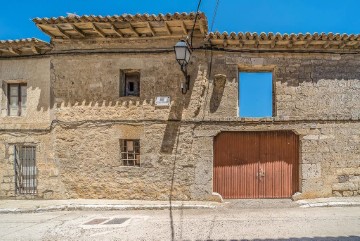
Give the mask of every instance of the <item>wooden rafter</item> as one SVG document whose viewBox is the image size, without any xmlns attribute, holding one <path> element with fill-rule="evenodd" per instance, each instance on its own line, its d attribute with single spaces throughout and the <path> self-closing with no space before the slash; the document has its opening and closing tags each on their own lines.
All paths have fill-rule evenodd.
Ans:
<svg viewBox="0 0 360 241">
<path fill-rule="evenodd" d="M 45 29 L 40 26 L 38 26 L 41 30 L 42 31 L 50 36 L 50 37 L 54 38 L 58 37 L 56 36 L 48 31 L 48 30 Z"/>
<path fill-rule="evenodd" d="M 181 23 L 181 27 L 185 35 L 189 34 L 188 33 L 186 26 L 183 20 Z"/>
<path fill-rule="evenodd" d="M 119 30 L 121 29 L 117 29 L 112 23 L 110 26 L 113 31 L 120 37 L 123 37 L 123 35 L 121 31 Z"/>
<path fill-rule="evenodd" d="M 93 29 L 96 33 L 102 37 L 106 38 L 106 36 L 104 32 L 94 23 L 92 23 Z"/>
<path fill-rule="evenodd" d="M 64 31 L 60 26 L 56 25 L 54 25 L 61 33 L 65 38 L 70 38 L 71 36 Z"/>
<path fill-rule="evenodd" d="M 288 48 L 292 48 L 292 47 L 294 43 L 295 42 L 291 39 L 290 38 L 288 45 L 287 46 Z"/>
<path fill-rule="evenodd" d="M 312 38 L 311 38 L 309 39 L 308 39 L 304 47 L 307 48 L 308 48 L 312 41 Z"/>
<path fill-rule="evenodd" d="M 153 37 L 154 35 L 155 37 L 155 33 L 150 23 L 151 22 L 147 22 L 148 29 L 149 29 Z"/>
<path fill-rule="evenodd" d="M 276 42 L 277 42 L 275 37 L 274 37 L 271 42 L 270 46 L 271 48 L 275 48 L 276 44 Z"/>
<path fill-rule="evenodd" d="M 169 26 L 167 22 L 164 22 L 164 26 L 169 35 L 172 35 L 172 33 Z"/>
<path fill-rule="evenodd" d="M 360 41 L 357 41 L 357 43 L 353 45 L 353 48 L 358 48 L 360 45 Z"/>
<path fill-rule="evenodd" d="M 8 46 L 7 51 L 15 55 L 21 55 L 21 51 L 18 50 L 11 47 L 9 47 Z"/>
<path fill-rule="evenodd" d="M 135 29 L 132 25 L 133 24 L 129 23 L 129 27 L 134 34 L 135 32 L 135 34 L 138 38 L 140 35 Z"/>
<path fill-rule="evenodd" d="M 31 49 L 34 54 L 40 54 L 41 52 L 41 51 L 38 47 L 34 46 L 31 46 Z"/>
<path fill-rule="evenodd" d="M 84 38 L 85 36 L 84 32 L 82 30 L 76 26 L 77 25 L 72 24 L 72 27 L 75 31 L 76 32 L 82 37 Z"/>
<path fill-rule="evenodd" d="M 347 44 L 347 42 L 349 41 L 346 40 L 342 41 L 342 42 L 339 46 L 340 49 L 344 48 Z"/>
<path fill-rule="evenodd" d="M 228 45 L 227 39 L 224 39 L 223 42 L 223 46 L 225 47 L 229 46 Z"/>
<path fill-rule="evenodd" d="M 324 45 L 323 46 L 324 49 L 328 48 L 330 45 L 331 41 L 326 41 Z"/>
</svg>

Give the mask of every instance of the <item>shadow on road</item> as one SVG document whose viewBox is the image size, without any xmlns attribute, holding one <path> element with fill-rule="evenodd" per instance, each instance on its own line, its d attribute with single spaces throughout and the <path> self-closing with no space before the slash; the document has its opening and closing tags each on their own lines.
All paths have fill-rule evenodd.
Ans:
<svg viewBox="0 0 360 241">
<path fill-rule="evenodd" d="M 208 239 L 202 240 L 196 239 L 196 241 L 358 241 L 360 240 L 360 236 L 341 236 L 337 237 L 308 237 L 294 238 L 290 238 L 270 239 Z M 186 241 L 191 241 L 189 240 L 183 240 Z"/>
</svg>

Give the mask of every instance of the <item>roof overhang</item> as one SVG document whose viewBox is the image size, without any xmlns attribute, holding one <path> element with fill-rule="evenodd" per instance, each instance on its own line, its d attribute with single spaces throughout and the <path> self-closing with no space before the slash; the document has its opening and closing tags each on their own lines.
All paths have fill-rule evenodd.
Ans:
<svg viewBox="0 0 360 241">
<path fill-rule="evenodd" d="M 85 16 L 70 15 L 66 17 L 50 18 L 36 18 L 32 20 L 43 32 L 49 35 L 53 39 L 82 39 L 105 38 L 136 38 L 151 37 L 155 38 L 164 37 L 169 37 L 188 36 L 193 28 L 196 15 L 197 19 L 194 29 L 194 36 L 200 36 L 205 37 L 208 29 L 206 16 L 202 13 L 197 14 L 195 13 L 176 13 L 174 14 L 164 14 L 154 15 L 142 14 L 131 15 L 127 14 L 119 16 L 118 15 L 110 16 Z"/>
<path fill-rule="evenodd" d="M 10 40 L 0 41 L 0 57 L 4 57 L 2 56 L 9 57 L 17 56 L 36 55 L 43 54 L 51 50 L 50 44 L 41 40 L 34 38 L 27 38 L 29 39 Z"/>
<path fill-rule="evenodd" d="M 209 33 L 206 37 L 206 43 L 210 43 L 213 47 L 221 49 L 248 50 L 295 50 L 312 51 L 317 50 L 326 51 L 330 50 L 345 51 L 353 50 L 360 51 L 360 34 L 339 34 L 327 33 L 329 34 L 322 33 L 320 34 L 316 33 L 312 34 L 308 33 L 304 34 L 301 33 L 297 34 L 287 34 L 259 33 L 261 34 L 247 32 L 243 33 L 241 32 L 237 34 L 233 32 L 229 34 L 227 32 L 221 33 L 218 32 L 214 33 Z"/>
</svg>

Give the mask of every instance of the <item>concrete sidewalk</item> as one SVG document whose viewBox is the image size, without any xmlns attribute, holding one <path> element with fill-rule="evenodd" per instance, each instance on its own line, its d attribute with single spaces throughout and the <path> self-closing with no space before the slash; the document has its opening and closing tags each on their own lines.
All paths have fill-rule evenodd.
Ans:
<svg viewBox="0 0 360 241">
<path fill-rule="evenodd" d="M 0 200 L 0 213 L 23 213 L 38 212 L 61 211 L 88 210 L 100 211 L 111 210 L 158 210 L 169 209 L 170 205 L 169 201 L 157 201 L 135 200 L 119 200 L 97 199 L 69 199 L 67 200 Z M 204 201 L 174 201 L 170 204 L 172 209 L 214 209 L 219 207 L 230 208 L 234 208 L 239 207 L 244 208 L 263 207 L 268 208 L 275 207 L 279 208 L 284 207 L 284 201 L 277 199 L 243 199 L 241 200 L 233 200 L 232 203 L 236 203 L 236 205 L 229 205 L 228 199 L 223 203 Z M 356 197 L 337 197 L 310 199 L 294 201 L 287 199 L 290 206 L 303 208 L 320 207 L 337 207 L 360 206 L 360 196 Z"/>
<path fill-rule="evenodd" d="M 170 209 L 170 201 L 157 201 L 135 200 L 120 200 L 98 199 L 69 199 L 67 200 L 0 200 L 0 213 L 25 213 L 36 212 L 59 211 L 89 210 L 99 211 L 112 210 L 155 210 Z M 222 206 L 222 203 L 201 201 L 172 201 L 171 206 L 172 209 L 213 209 L 219 206 Z"/>
</svg>

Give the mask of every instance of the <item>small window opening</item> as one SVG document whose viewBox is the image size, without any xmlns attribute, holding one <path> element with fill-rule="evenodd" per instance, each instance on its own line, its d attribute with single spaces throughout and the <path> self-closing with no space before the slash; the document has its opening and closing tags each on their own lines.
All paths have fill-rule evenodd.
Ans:
<svg viewBox="0 0 360 241">
<path fill-rule="evenodd" d="M 140 96 L 140 73 L 138 72 L 131 72 L 121 71 L 120 93 L 120 96 Z"/>
<path fill-rule="evenodd" d="M 273 116 L 273 89 L 272 72 L 240 72 L 239 77 L 239 117 L 254 117 L 256 118 L 269 117 Z"/>
<path fill-rule="evenodd" d="M 124 166 L 140 166 L 140 140 L 126 140 L 122 139 L 121 141 L 120 139 L 120 148 L 121 154 L 120 152 L 122 164 Z"/>
</svg>

